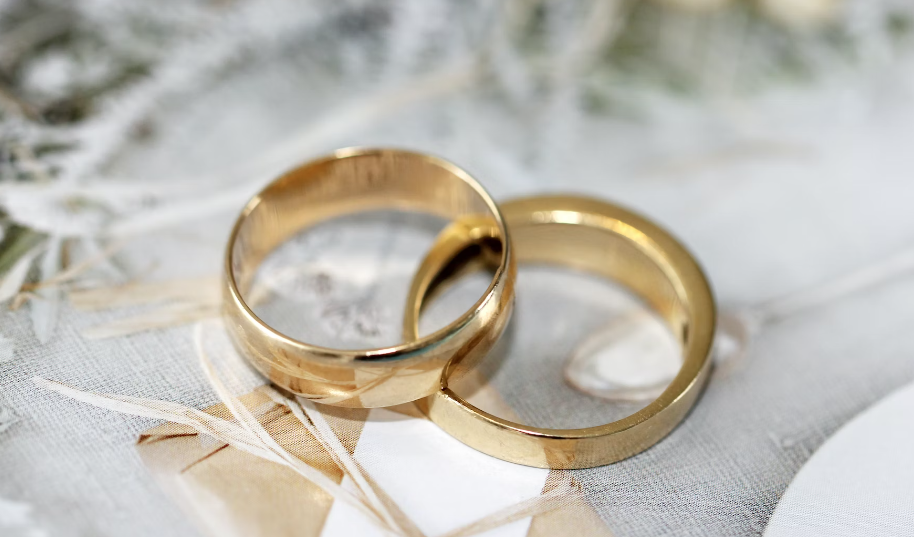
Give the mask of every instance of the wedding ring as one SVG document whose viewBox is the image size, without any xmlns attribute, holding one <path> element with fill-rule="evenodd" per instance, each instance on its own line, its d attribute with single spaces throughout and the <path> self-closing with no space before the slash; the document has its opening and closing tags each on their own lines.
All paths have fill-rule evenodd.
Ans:
<svg viewBox="0 0 914 537">
<path fill-rule="evenodd" d="M 527 426 L 496 417 L 473 406 L 449 388 L 447 370 L 442 377 L 439 391 L 416 404 L 442 429 L 469 446 L 500 459 L 529 466 L 558 469 L 579 469 L 609 464 L 637 454 L 658 442 L 684 418 L 704 388 L 711 366 L 709 356 L 715 329 L 715 306 L 711 290 L 702 271 L 688 251 L 664 230 L 642 217 L 617 206 L 590 198 L 559 196 L 519 198 L 501 205 L 518 261 L 567 266 L 619 281 L 641 297 L 664 318 L 683 346 L 683 363 L 679 372 L 659 398 L 632 415 L 605 425 L 575 429 L 552 429 Z M 454 261 L 468 246 L 476 244 L 479 237 L 495 233 L 497 228 L 493 219 L 472 215 L 445 228 L 421 265 L 412 283 L 404 321 L 404 336 L 409 340 L 418 336 L 418 316 L 430 293 L 450 280 L 438 276 L 444 269 L 455 274 Z"/>
<path fill-rule="evenodd" d="M 501 212 L 485 190 L 468 174 L 449 162 L 427 155 L 397 150 L 345 149 L 285 173 L 248 202 L 230 234 L 225 260 L 223 313 L 228 331 L 238 351 L 273 383 L 317 402 L 337 406 L 363 408 L 382 407 L 413 401 L 436 392 L 445 367 L 458 375 L 485 355 L 503 331 L 512 310 L 516 267 Z M 276 331 L 255 315 L 247 301 L 257 269 L 269 253 L 294 235 L 322 221 L 352 213 L 379 209 L 392 209 L 425 212 L 450 220 L 485 217 L 492 223 L 491 236 L 495 239 L 498 262 L 493 279 L 482 297 L 456 321 L 430 335 L 391 347 L 363 350 L 340 350 L 308 344 Z"/>
</svg>

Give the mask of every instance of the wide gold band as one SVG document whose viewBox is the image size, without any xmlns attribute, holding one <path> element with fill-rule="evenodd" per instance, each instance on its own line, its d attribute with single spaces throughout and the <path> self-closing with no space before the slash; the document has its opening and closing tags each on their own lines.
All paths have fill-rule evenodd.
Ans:
<svg viewBox="0 0 914 537">
<path fill-rule="evenodd" d="M 254 366 L 276 384 L 316 401 L 337 406 L 368 408 L 390 406 L 420 399 L 435 392 L 447 364 L 457 374 L 480 359 L 498 339 L 509 317 L 513 301 L 516 268 L 501 212 L 483 188 L 468 174 L 452 164 L 430 156 L 397 150 L 369 150 L 349 149 L 309 163 L 283 175 L 252 199 L 240 215 L 230 235 L 226 256 L 224 284 L 224 316 L 228 330 L 237 348 Z M 447 219 L 484 218 L 495 224 L 492 235 L 498 239 L 498 267 L 487 291 L 472 308 L 448 326 L 428 336 L 393 347 L 364 350 L 341 350 L 311 345 L 278 332 L 259 319 L 246 302 L 258 266 L 269 253 L 293 235 L 323 220 L 352 213 L 380 209 L 398 209 L 430 213 Z"/>
<path fill-rule="evenodd" d="M 588 468 L 618 461 L 647 449 L 668 434 L 684 417 L 698 397 L 710 372 L 709 356 L 715 328 L 715 305 L 707 280 L 690 254 L 669 234 L 641 216 L 611 204 L 587 198 L 558 196 L 523 198 L 501 204 L 518 261 L 563 265 L 620 281 L 652 306 L 665 319 L 682 344 L 684 361 L 679 373 L 659 398 L 629 417 L 601 426 L 576 429 L 549 429 L 526 426 L 502 419 L 477 409 L 448 388 L 448 374 L 441 378 L 441 390 L 418 403 L 431 420 L 453 436 L 473 448 L 506 461 L 543 468 L 568 469 Z M 445 270 L 455 273 L 454 261 L 466 247 L 497 231 L 492 219 L 469 217 L 446 228 L 421 265 L 413 281 L 404 320 L 404 336 L 416 338 L 418 315 L 426 296 L 448 279 L 437 276 Z"/>
</svg>

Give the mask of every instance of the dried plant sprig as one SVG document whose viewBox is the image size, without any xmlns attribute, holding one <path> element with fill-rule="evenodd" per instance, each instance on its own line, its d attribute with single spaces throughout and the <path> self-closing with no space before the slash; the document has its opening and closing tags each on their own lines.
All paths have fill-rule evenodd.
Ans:
<svg viewBox="0 0 914 537">
<path fill-rule="evenodd" d="M 308 465 L 284 449 L 269 433 L 256 418 L 231 392 L 221 378 L 205 349 L 203 341 L 203 324 L 196 324 L 194 331 L 194 342 L 199 362 L 210 385 L 224 404 L 242 427 L 257 437 L 261 444 L 284 460 L 287 465 L 294 467 L 304 476 L 326 491 L 331 492 L 334 498 L 344 501 L 352 506 L 385 531 L 397 535 L 402 535 L 402 531 L 395 525 L 390 525 L 386 517 L 376 511 L 373 505 L 367 505 L 365 501 L 344 488 L 321 472 Z M 227 368 L 227 375 L 233 376 L 231 369 Z"/>
<path fill-rule="evenodd" d="M 112 411 L 182 424 L 193 428 L 200 433 L 211 436 L 219 440 L 251 454 L 285 465 L 282 459 L 262 446 L 254 435 L 237 424 L 211 415 L 193 408 L 166 401 L 154 400 L 121 395 L 83 391 L 59 382 L 47 380 L 40 377 L 35 377 L 31 380 L 38 386 L 61 394 L 73 399 Z"/>
<path fill-rule="evenodd" d="M 0 303 L 5 302 L 15 297 L 20 291 L 26 282 L 34 261 L 37 257 L 46 251 L 47 246 L 44 241 L 33 246 L 28 250 L 20 255 L 6 271 L 2 276 L 2 280 L 0 280 Z"/>
<path fill-rule="evenodd" d="M 193 278 L 183 278 L 152 282 L 134 282 L 116 286 L 107 286 L 83 289 L 74 289 L 69 292 L 69 299 L 74 308 L 86 311 L 90 311 L 174 301 L 184 302 L 198 306 L 218 305 L 221 301 L 220 277 L 216 274 Z"/>
<path fill-rule="evenodd" d="M 38 377 L 32 379 L 36 385 L 86 403 L 117 412 L 163 420 L 186 425 L 203 434 L 250 454 L 290 468 L 322 489 L 337 501 L 342 501 L 353 507 L 388 534 L 411 537 L 423 537 L 421 533 L 399 508 L 382 499 L 376 485 L 343 445 L 314 403 L 288 397 L 271 388 L 260 388 L 276 403 L 287 407 L 317 441 L 343 473 L 351 478 L 357 491 L 350 491 L 290 453 L 270 435 L 256 417 L 231 391 L 229 384 L 238 385 L 240 381 L 235 370 L 240 362 L 236 355 L 222 357 L 230 360 L 221 368 L 216 366 L 204 347 L 204 324 L 198 324 L 194 331 L 194 341 L 199 360 L 207 379 L 223 404 L 233 416 L 234 422 L 180 404 L 121 395 L 87 392 Z M 537 497 L 522 501 L 449 533 L 446 537 L 468 537 L 525 518 L 551 511 L 564 505 L 573 490 L 567 486 L 561 486 Z"/>
<path fill-rule="evenodd" d="M 31 251 L 37 246 L 45 242 L 47 238 L 45 234 L 37 232 L 27 228 L 12 224 L 7 226 L 4 230 L 2 241 L 0 241 L 0 275 L 7 273 L 20 259 Z"/>
<path fill-rule="evenodd" d="M 56 326 L 62 293 L 60 289 L 54 286 L 48 286 L 37 291 L 37 297 L 30 302 L 30 314 L 33 330 L 40 343 L 47 343 L 50 339 Z M 52 280 L 61 269 L 61 261 L 64 244 L 60 237 L 51 237 L 39 265 L 40 278 L 44 280 Z"/>
<path fill-rule="evenodd" d="M 321 445 L 335 463 L 353 482 L 362 498 L 381 516 L 390 527 L 397 528 L 403 534 L 412 537 L 422 537 L 422 534 L 395 505 L 391 508 L 381 499 L 367 476 L 330 427 L 321 413 L 314 408 L 312 402 L 310 411 L 306 410 L 307 406 L 301 398 L 292 399 L 269 387 L 261 388 L 274 402 L 288 408 L 293 414 Z"/>
<path fill-rule="evenodd" d="M 187 303 L 177 303 L 158 307 L 151 311 L 86 328 L 81 333 L 86 339 L 105 339 L 124 336 L 146 331 L 184 325 L 212 318 L 218 317 L 222 308 L 218 305 L 202 305 Z"/>
<path fill-rule="evenodd" d="M 105 394 L 81 391 L 58 382 L 50 381 L 35 376 L 32 382 L 41 387 L 89 404 L 117 412 L 163 420 L 186 425 L 200 432 L 252 455 L 289 467 L 322 489 L 335 499 L 349 504 L 384 528 L 384 524 L 356 497 L 320 471 L 306 464 L 282 448 L 267 433 L 268 441 L 263 438 L 264 431 L 260 434 L 249 422 L 243 421 L 237 423 L 215 417 L 204 412 L 175 403 L 111 394 Z M 236 418 L 256 420 L 248 410 L 240 411 L 231 400 L 228 407 Z"/>
<path fill-rule="evenodd" d="M 260 389 L 275 402 L 288 408 L 293 414 L 321 445 L 339 467 L 353 482 L 367 502 L 375 508 L 392 527 L 398 527 L 405 534 L 414 537 L 421 537 L 422 533 L 409 520 L 396 505 L 389 507 L 377 493 L 368 476 L 338 438 L 324 417 L 312 402 L 298 396 L 293 399 L 270 387 L 265 387 Z"/>
<path fill-rule="evenodd" d="M 446 533 L 440 537 L 468 537 L 492 530 L 507 524 L 559 509 L 568 504 L 570 495 L 580 493 L 567 483 L 563 484 L 541 495 L 527 499 L 490 514 L 476 521 Z"/>
<path fill-rule="evenodd" d="M 793 316 L 833 303 L 860 292 L 897 279 L 914 276 L 914 249 L 905 249 L 886 259 L 871 263 L 851 272 L 820 284 L 756 304 L 737 308 L 722 312 L 718 322 L 718 335 L 715 341 L 716 376 L 726 375 L 743 364 L 747 349 L 755 337 L 766 327 Z"/>
<path fill-rule="evenodd" d="M 110 259 L 121 249 L 126 245 L 126 241 L 114 241 L 102 250 L 77 263 L 70 266 L 51 277 L 32 284 L 24 285 L 25 290 L 33 290 L 58 286 L 71 282 L 94 267 Z"/>
<path fill-rule="evenodd" d="M 789 295 L 765 302 L 748 310 L 757 323 L 762 324 L 771 323 L 790 316 L 831 302 L 896 278 L 914 275 L 914 248 L 902 250 L 888 258 L 872 263 L 834 279 Z"/>
</svg>

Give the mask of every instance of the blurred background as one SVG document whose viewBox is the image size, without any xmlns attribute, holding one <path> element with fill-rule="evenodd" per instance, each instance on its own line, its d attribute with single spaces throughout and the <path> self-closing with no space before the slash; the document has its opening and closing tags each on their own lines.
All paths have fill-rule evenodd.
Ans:
<svg viewBox="0 0 914 537">
<path fill-rule="evenodd" d="M 574 192 L 602 197 L 633 207 L 666 226 L 690 248 L 707 271 L 721 307 L 716 373 L 697 410 L 666 442 L 626 463 L 579 473 L 584 496 L 617 535 L 760 535 L 799 467 L 845 422 L 914 378 L 910 329 L 914 265 L 914 5 L 904 0 L 508 0 L 492 2 L 309 0 L 110 1 L 0 0 L 0 301 L 0 396 L 0 525 L 23 535 L 191 534 L 187 521 L 146 477 L 131 448 L 138 434 L 153 423 L 80 407 L 37 390 L 28 380 L 37 375 L 85 388 L 174 401 L 197 407 L 216 401 L 193 359 L 186 324 L 217 315 L 222 251 L 230 224 L 244 202 L 284 169 L 344 146 L 392 146 L 433 153 L 468 169 L 497 200 L 541 192 Z M 566 271 L 532 268 L 521 270 L 515 326 L 503 343 L 504 365 L 487 369 L 490 381 L 519 416 L 537 425 L 583 427 L 638 409 L 675 373 L 678 352 L 661 325 L 621 288 Z M 372 347 L 396 342 L 408 279 L 438 228 L 422 219 L 381 214 L 314 230 L 264 265 L 276 299 L 262 314 L 290 333 L 331 345 Z M 450 321 L 477 298 L 489 279 L 471 276 L 426 313 L 425 330 Z M 282 264 L 308 268 L 282 280 Z"/>
<path fill-rule="evenodd" d="M 232 211 L 280 170 L 341 146 L 392 145 L 433 152 L 469 169 L 499 198 L 545 189 L 604 195 L 639 208 L 668 225 L 705 259 L 727 250 L 727 261 L 707 263 L 722 298 L 757 300 L 817 282 L 823 269 L 837 273 L 855 264 L 845 251 L 858 251 L 857 259 L 882 255 L 898 244 L 893 217 L 907 214 L 906 196 L 887 193 L 906 177 L 912 15 L 908 2 L 679 0 L 656 1 L 377 2 L 53 2 L 5 0 L 0 8 L 1 170 L 5 244 L 2 268 L 10 266 L 39 236 L 91 248 L 110 237 L 137 236 Z"/>
</svg>

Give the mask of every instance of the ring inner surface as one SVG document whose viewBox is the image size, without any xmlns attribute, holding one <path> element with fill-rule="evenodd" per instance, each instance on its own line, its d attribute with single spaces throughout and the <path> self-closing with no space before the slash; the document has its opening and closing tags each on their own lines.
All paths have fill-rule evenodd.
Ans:
<svg viewBox="0 0 914 537">
<path fill-rule="evenodd" d="M 236 227 L 231 248 L 229 277 L 233 279 L 240 297 L 247 301 L 258 268 L 268 254 L 298 233 L 328 219 L 359 212 L 386 209 L 423 212 L 451 220 L 470 215 L 496 216 L 474 180 L 445 162 L 408 153 L 380 151 L 318 161 L 289 172 L 270 185 L 250 202 Z"/>
<path fill-rule="evenodd" d="M 619 220 L 606 215 L 584 211 L 547 210 L 518 201 L 503 203 L 502 209 L 511 237 L 514 254 L 519 264 L 547 265 L 575 269 L 617 282 L 643 300 L 665 320 L 675 338 L 680 342 L 683 362 L 679 373 L 660 397 L 627 417 L 599 425 L 558 429 L 521 425 L 478 409 L 447 386 L 447 378 L 443 379 L 442 388 L 449 399 L 507 427 L 558 438 L 600 435 L 623 429 L 671 404 L 703 370 L 708 348 L 701 348 L 706 342 L 706 333 L 697 339 L 692 337 L 695 304 L 691 302 L 689 293 L 702 292 L 697 286 L 696 277 L 700 278 L 700 270 L 691 262 L 675 261 L 688 255 L 657 227 L 638 219 L 627 221 L 626 211 L 620 211 Z M 423 301 L 441 290 L 434 287 L 450 283 L 448 277 L 437 281 L 423 293 Z M 709 321 L 713 327 L 713 305 L 709 303 Z M 707 332 L 710 327 L 701 327 L 698 331 Z M 673 252 L 664 250 L 671 247 L 675 248 Z"/>
<path fill-rule="evenodd" d="M 509 222 L 516 255 L 519 263 L 545 264 L 573 268 L 613 280 L 623 285 L 650 305 L 666 322 L 685 350 L 688 337 L 689 316 L 682 284 L 662 254 L 647 236 L 628 226 L 613 226 L 621 229 L 619 233 L 603 226 L 597 227 L 587 224 L 586 220 L 578 224 L 556 223 Z"/>
</svg>

